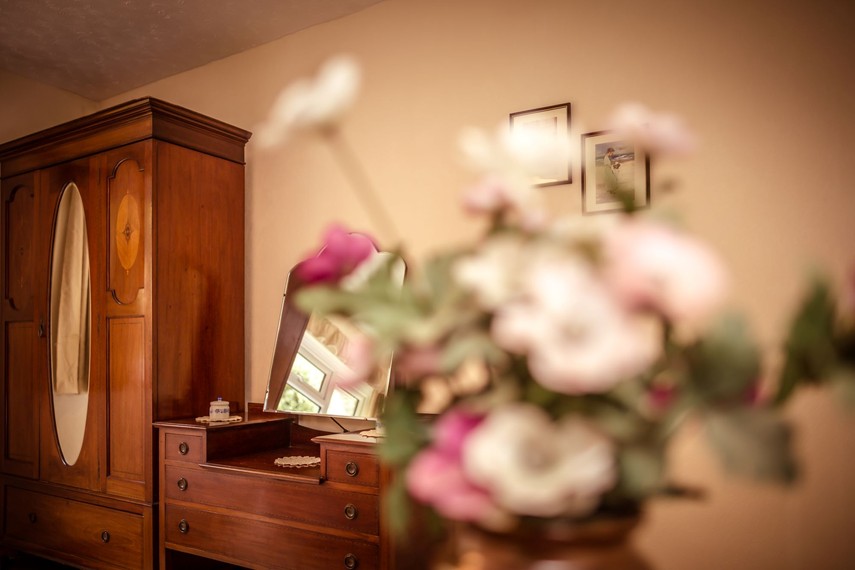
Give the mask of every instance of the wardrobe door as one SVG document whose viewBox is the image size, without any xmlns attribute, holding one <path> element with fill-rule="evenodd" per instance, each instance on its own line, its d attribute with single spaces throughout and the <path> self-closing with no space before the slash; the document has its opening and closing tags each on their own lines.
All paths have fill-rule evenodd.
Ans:
<svg viewBox="0 0 855 570">
<path fill-rule="evenodd" d="M 41 480 L 91 490 L 101 490 L 99 471 L 103 428 L 103 374 L 95 356 L 103 349 L 98 341 L 101 325 L 96 306 L 91 302 L 91 290 L 97 282 L 92 271 L 99 256 L 97 244 L 102 233 L 98 223 L 97 169 L 88 158 L 42 170 L 39 179 L 39 229 L 50 253 L 35 270 L 48 274 L 47 294 L 40 301 L 45 308 L 47 341 L 37 357 L 49 372 L 41 380 L 46 397 L 41 399 Z"/>
<path fill-rule="evenodd" d="M 38 347 L 45 334 L 44 324 L 37 310 L 38 293 L 44 289 L 44 274 L 39 267 L 36 173 L 31 172 L 2 181 L 2 262 L 0 266 L 0 280 L 3 292 L 0 310 L 0 335 L 3 381 L 0 399 L 5 420 L 2 426 L 2 455 L 0 465 L 3 473 L 32 478 L 38 478 L 38 410 L 37 359 Z"/>
</svg>

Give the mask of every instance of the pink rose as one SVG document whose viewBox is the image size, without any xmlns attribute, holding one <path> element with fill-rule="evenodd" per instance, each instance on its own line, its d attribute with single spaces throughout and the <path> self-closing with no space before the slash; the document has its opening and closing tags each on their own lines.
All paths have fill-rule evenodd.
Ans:
<svg viewBox="0 0 855 570">
<path fill-rule="evenodd" d="M 439 374 L 441 371 L 441 364 L 442 350 L 439 346 L 433 345 L 427 346 L 412 346 L 406 347 L 396 352 L 395 357 L 395 361 L 396 373 L 405 381 L 417 380 L 426 377 Z"/>
<path fill-rule="evenodd" d="M 468 435 L 484 420 L 483 416 L 470 413 L 459 408 L 454 408 L 442 415 L 434 425 L 434 438 L 433 447 L 446 454 L 459 457 L 462 452 L 464 442 Z"/>
<path fill-rule="evenodd" d="M 324 245 L 317 254 L 301 262 L 296 269 L 296 274 L 303 282 L 311 284 L 322 283 L 335 283 L 352 272 L 357 266 L 371 256 L 377 249 L 372 239 L 365 235 L 348 232 L 343 226 L 334 225 L 326 230 L 324 237 Z"/>
<path fill-rule="evenodd" d="M 507 516 L 495 504 L 487 491 L 469 481 L 462 467 L 462 446 L 470 433 L 484 418 L 458 409 L 452 409 L 439 418 L 434 427 L 434 443 L 422 451 L 411 461 L 406 474 L 406 483 L 409 493 L 417 500 L 432 507 L 443 516 L 450 519 L 478 523 L 488 527 L 502 524 Z"/>
<path fill-rule="evenodd" d="M 501 180 L 493 176 L 487 176 L 478 181 L 475 185 L 471 186 L 463 195 L 463 204 L 466 211 L 471 214 L 490 214 L 501 210 L 509 206 L 511 202 L 509 195 L 509 190 Z"/>
<path fill-rule="evenodd" d="M 604 247 L 604 277 L 607 284 L 622 302 L 631 308 L 653 308 L 674 322 L 695 325 L 704 320 L 723 303 L 727 287 L 727 279 L 723 265 L 713 251 L 703 243 L 662 224 L 635 219 L 620 224 L 606 237 Z"/>
<path fill-rule="evenodd" d="M 339 375 L 337 384 L 341 387 L 347 387 L 354 386 L 369 379 L 376 367 L 375 350 L 375 343 L 369 336 L 358 333 L 349 338 L 343 349 L 342 359 L 349 369 Z"/>
<path fill-rule="evenodd" d="M 629 139 L 638 144 L 651 154 L 661 156 L 684 156 L 690 154 L 697 145 L 694 135 L 684 125 L 678 116 L 668 113 L 655 113 L 640 103 L 626 103 L 616 108 L 608 122 L 608 128 L 615 131 L 618 136 Z"/>
<path fill-rule="evenodd" d="M 758 408 L 766 406 L 769 402 L 769 394 L 764 389 L 762 379 L 758 379 L 744 391 L 743 398 L 744 402 L 750 407 Z"/>
<path fill-rule="evenodd" d="M 677 398 L 677 394 L 674 388 L 670 386 L 652 386 L 647 394 L 647 403 L 650 409 L 656 414 L 663 414 L 668 411 Z"/>
<path fill-rule="evenodd" d="M 407 487 L 411 495 L 417 500 L 433 507 L 443 516 L 450 519 L 472 522 L 479 522 L 489 515 L 495 508 L 487 492 L 469 482 L 465 477 L 459 458 L 444 453 L 434 448 L 428 448 L 415 457 L 408 468 L 406 476 Z"/>
</svg>

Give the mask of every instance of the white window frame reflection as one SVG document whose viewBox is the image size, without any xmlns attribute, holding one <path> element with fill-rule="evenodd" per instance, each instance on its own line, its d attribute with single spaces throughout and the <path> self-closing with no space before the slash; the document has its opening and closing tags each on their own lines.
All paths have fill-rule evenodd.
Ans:
<svg viewBox="0 0 855 570">
<path fill-rule="evenodd" d="M 286 385 L 279 403 L 277 410 L 287 412 L 292 411 L 314 413 L 320 413 L 320 405 L 305 394 L 291 385 Z M 290 391 L 306 401 L 310 405 L 315 409 L 305 410 L 285 405 Z"/>
<path fill-rule="evenodd" d="M 295 355 L 295 360 L 292 366 L 292 376 L 295 375 L 300 379 L 300 381 L 319 393 L 322 393 L 326 381 L 329 376 L 329 372 L 321 368 L 307 358 L 303 354 L 299 353 Z M 300 374 L 301 369 L 305 369 L 306 375 Z"/>
<path fill-rule="evenodd" d="M 369 403 L 371 391 L 359 386 L 347 389 L 337 385 L 336 378 L 351 372 L 350 368 L 335 354 L 320 341 L 306 331 L 295 359 L 302 358 L 302 364 L 315 370 L 317 375 L 323 378 L 320 386 L 306 380 L 292 370 L 287 384 L 304 397 L 319 406 L 321 414 L 341 416 L 359 417 Z"/>
</svg>

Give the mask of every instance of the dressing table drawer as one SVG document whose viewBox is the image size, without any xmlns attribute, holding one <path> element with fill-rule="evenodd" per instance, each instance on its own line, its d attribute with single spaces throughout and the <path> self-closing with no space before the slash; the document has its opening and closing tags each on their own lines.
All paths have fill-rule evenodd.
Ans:
<svg viewBox="0 0 855 570">
<path fill-rule="evenodd" d="M 287 526 L 276 521 L 252 515 L 236 516 L 167 504 L 165 508 L 164 531 L 166 546 L 191 553 L 202 552 L 207 556 L 238 564 L 244 561 L 252 561 L 253 568 L 265 568 L 287 570 L 350 570 L 358 568 L 364 570 L 379 568 L 379 546 L 372 542 L 335 536 Z"/>
<path fill-rule="evenodd" d="M 168 461 L 178 461 L 198 464 L 203 462 L 203 441 L 200 435 L 178 432 L 165 432 L 164 443 L 165 447 L 163 451 L 164 459 Z"/>
<path fill-rule="evenodd" d="M 52 549 L 85 559 L 101 561 L 105 567 L 140 568 L 144 566 L 143 547 L 144 521 L 142 516 L 113 509 L 12 487 L 5 487 L 6 493 L 4 520 L 7 537 L 29 544 L 38 544 L 40 548 Z"/>
<path fill-rule="evenodd" d="M 179 501 L 238 510 L 264 516 L 304 522 L 358 533 L 379 535 L 379 498 L 377 494 L 351 492 L 332 489 L 317 484 L 299 483 L 229 473 L 221 471 L 171 464 L 165 466 L 163 484 L 167 501 Z"/>
<path fill-rule="evenodd" d="M 376 455 L 355 453 L 346 451 L 340 451 L 326 450 L 326 479 L 335 482 L 348 483 L 372 487 L 379 487 L 379 462 Z"/>
</svg>

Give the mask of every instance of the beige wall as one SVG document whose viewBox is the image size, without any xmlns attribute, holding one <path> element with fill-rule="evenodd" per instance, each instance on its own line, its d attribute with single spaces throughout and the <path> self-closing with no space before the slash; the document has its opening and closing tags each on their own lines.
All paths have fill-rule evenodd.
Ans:
<svg viewBox="0 0 855 570">
<path fill-rule="evenodd" d="M 92 112 L 99 108 L 98 103 L 64 90 L 59 89 L 0 70 L 0 142 L 16 138 Z"/>
<path fill-rule="evenodd" d="M 455 139 L 462 125 L 492 128 L 516 111 L 570 101 L 575 135 L 601 128 L 606 115 L 619 101 L 634 100 L 681 114 L 703 140 L 699 154 L 681 164 L 654 166 L 653 182 L 673 173 L 683 181 L 678 195 L 668 198 L 654 190 L 653 203 L 676 203 L 688 225 L 720 249 L 734 273 L 734 303 L 749 314 L 764 345 L 777 343 L 787 310 L 797 299 L 805 274 L 816 262 L 829 266 L 837 279 L 855 263 L 855 196 L 846 144 L 855 124 L 851 105 L 853 41 L 846 39 L 853 26 L 853 10 L 834 0 L 808 2 L 636 0 L 597 3 L 566 0 L 389 0 L 361 12 L 99 103 L 100 108 L 142 95 L 159 97 L 252 130 L 263 120 L 278 90 L 296 76 L 311 73 L 326 56 L 341 52 L 354 53 L 365 65 L 365 89 L 345 128 L 383 199 L 402 227 L 407 249 L 418 255 L 474 235 L 478 228 L 457 212 L 458 193 L 469 178 L 456 162 Z M 708 488 L 709 496 L 703 503 L 659 502 L 652 506 L 637 542 L 660 570 L 823 570 L 855 567 L 855 490 L 855 416 L 847 416 L 823 393 L 801 396 L 790 411 L 798 423 L 798 451 L 806 460 L 804 479 L 794 490 L 771 489 L 724 479 L 696 429 L 684 430 L 673 454 L 675 475 Z M 305 138 L 277 151 L 261 151 L 251 140 L 248 150 L 247 197 L 247 311 L 248 399 L 262 400 L 273 345 L 280 297 L 288 268 L 316 244 L 321 230 L 333 219 L 369 231 L 368 218 L 323 145 Z M 20 90 L 39 95 L 28 118 L 27 131 L 46 126 L 43 109 L 58 106 L 67 119 L 90 110 L 88 104 L 59 92 L 44 99 L 42 87 L 20 83 Z M 573 184 L 543 189 L 556 212 L 580 212 L 580 172 L 576 161 Z M 21 123 L 8 128 L 3 108 L 0 141 L 23 133 Z M 27 99 L 2 86 L 2 102 Z"/>
</svg>

